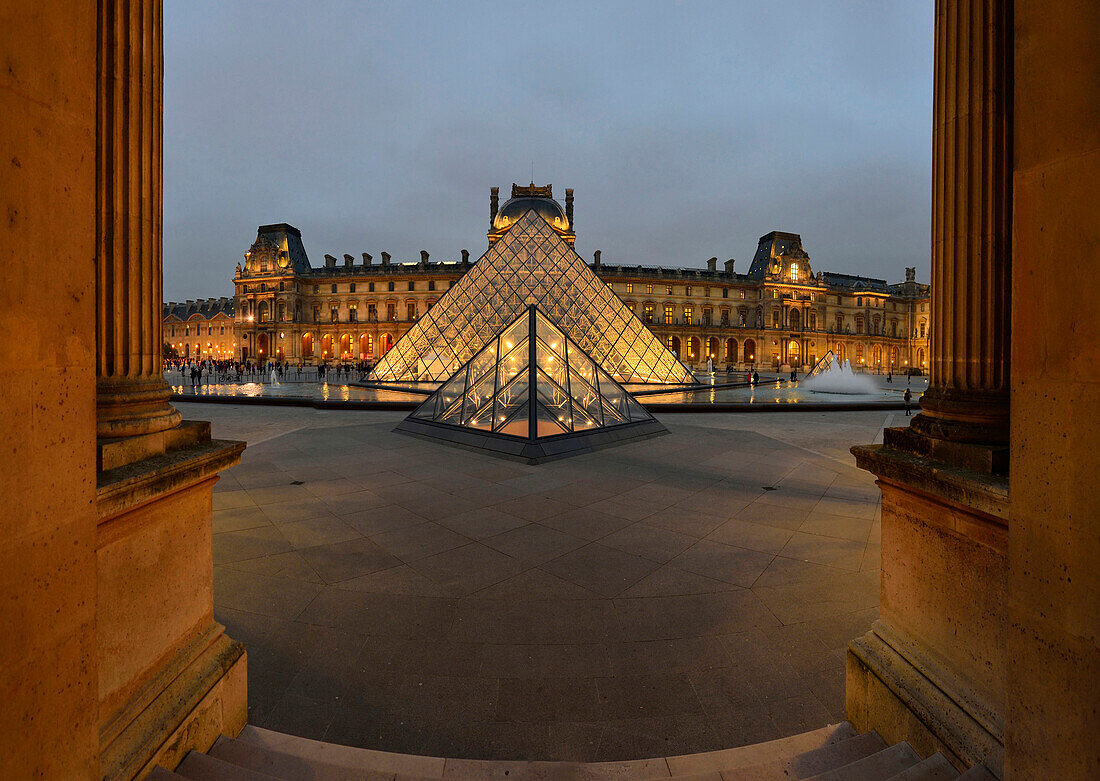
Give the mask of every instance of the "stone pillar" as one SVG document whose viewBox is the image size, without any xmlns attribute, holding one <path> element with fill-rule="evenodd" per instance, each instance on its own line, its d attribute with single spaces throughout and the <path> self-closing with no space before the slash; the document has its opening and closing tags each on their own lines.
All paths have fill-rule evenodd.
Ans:
<svg viewBox="0 0 1100 781">
<path fill-rule="evenodd" d="M 162 19 L 160 2 L 103 2 L 99 4 L 96 140 L 96 236 L 97 436 L 104 439 L 153 434 L 179 426 L 181 415 L 169 403 L 170 389 L 162 375 Z"/>
<path fill-rule="evenodd" d="M 1009 519 L 1008 484 L 1008 414 L 1012 200 L 1012 0 L 936 0 L 932 215 L 932 322 L 929 390 L 920 399 L 922 410 L 910 427 L 885 429 L 882 445 L 852 447 L 858 466 L 873 473 L 882 492 L 880 618 L 865 635 L 852 641 L 848 648 L 846 702 L 848 719 L 861 731 L 876 729 L 889 742 L 906 740 L 922 755 L 941 750 L 959 769 L 982 763 L 1003 778 L 1004 762 Z"/>
<path fill-rule="evenodd" d="M 1013 322 L 1010 570 L 1009 575 L 1005 769 L 1009 778 L 1097 778 L 1100 774 L 1100 712 L 1097 707 L 1100 685 L 1100 515 L 1095 494 L 1100 462 L 1095 433 L 1100 429 L 1100 309 L 1100 224 L 1095 211 L 1100 198 L 1100 55 L 1100 13 L 1094 0 L 1069 0 L 1053 5 L 1035 0 L 1015 0 L 1015 155 L 1013 235 Z"/>
<path fill-rule="evenodd" d="M 1004 444 L 1008 442 L 1012 171 L 1012 3 L 1008 0 L 939 0 L 936 4 L 934 62 L 931 327 L 929 388 L 921 399 L 922 411 L 911 424 L 918 431 L 933 438 L 965 443 Z"/>
</svg>

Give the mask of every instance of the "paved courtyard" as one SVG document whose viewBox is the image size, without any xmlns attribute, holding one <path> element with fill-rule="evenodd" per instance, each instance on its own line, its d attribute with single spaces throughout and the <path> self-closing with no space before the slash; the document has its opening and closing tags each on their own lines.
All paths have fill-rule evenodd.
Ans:
<svg viewBox="0 0 1100 781">
<path fill-rule="evenodd" d="M 339 743 L 396 751 L 465 757 L 594 760 L 637 758 L 725 748 L 811 729 L 843 718 L 844 648 L 877 618 L 879 557 L 879 494 L 870 476 L 855 468 L 847 446 L 876 440 L 896 414 L 869 412 L 665 415 L 669 435 L 538 467 L 514 463 L 391 433 L 401 413 L 179 404 L 186 418 L 213 420 L 215 436 L 249 441 L 242 463 L 222 476 L 214 496 L 215 614 L 233 636 L 248 643 L 250 720 L 255 725 Z"/>
</svg>

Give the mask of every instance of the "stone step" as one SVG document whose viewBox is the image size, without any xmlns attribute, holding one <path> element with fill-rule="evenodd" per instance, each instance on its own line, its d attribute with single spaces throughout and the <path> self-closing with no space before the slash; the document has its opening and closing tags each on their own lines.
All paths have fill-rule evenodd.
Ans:
<svg viewBox="0 0 1100 781">
<path fill-rule="evenodd" d="M 800 754 L 827 746 L 855 736 L 855 730 L 847 721 L 799 734 L 770 741 L 717 751 L 671 757 L 667 758 L 669 770 L 673 777 L 695 775 L 718 771 L 727 771 L 785 760 Z"/>
<path fill-rule="evenodd" d="M 890 778 L 889 781 L 951 781 L 958 778 L 958 772 L 941 753 L 936 753 L 910 768 Z"/>
<path fill-rule="evenodd" d="M 238 766 L 195 751 L 190 751 L 176 769 L 176 774 L 192 781 L 279 781 L 271 776 Z"/>
<path fill-rule="evenodd" d="M 996 777 L 983 765 L 977 765 L 966 771 L 958 777 L 960 781 L 997 781 Z"/>
<path fill-rule="evenodd" d="M 214 758 L 279 779 L 294 781 L 298 779 L 310 779 L 314 781 L 392 781 L 395 772 L 384 772 L 361 768 L 348 768 L 307 759 L 266 748 L 244 741 L 221 736 L 207 753 Z"/>
<path fill-rule="evenodd" d="M 862 759 L 833 769 L 812 777 L 812 781 L 885 781 L 919 763 L 921 759 L 906 742 L 900 742 Z"/>
<path fill-rule="evenodd" d="M 271 731 L 247 724 L 240 734 L 238 740 L 269 750 L 317 763 L 348 769 L 367 770 L 415 778 L 442 779 L 446 759 L 436 757 L 407 755 L 333 744 Z"/>
<path fill-rule="evenodd" d="M 791 779 L 809 779 L 815 776 L 862 759 L 885 749 L 886 745 L 876 731 L 858 735 L 784 759 L 742 768 L 723 769 L 722 776 L 727 781 L 787 781 Z"/>
</svg>

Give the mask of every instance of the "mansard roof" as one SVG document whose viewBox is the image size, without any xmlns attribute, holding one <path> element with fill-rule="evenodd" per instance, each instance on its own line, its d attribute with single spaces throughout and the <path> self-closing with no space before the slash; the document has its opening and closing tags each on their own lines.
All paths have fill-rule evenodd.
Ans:
<svg viewBox="0 0 1100 781">
<path fill-rule="evenodd" d="M 830 287 L 847 289 L 854 292 L 863 291 L 881 293 L 890 293 L 889 287 L 885 280 L 869 277 L 844 274 L 833 272 L 823 272 L 824 282 Z"/>
<path fill-rule="evenodd" d="M 212 319 L 220 315 L 232 318 L 234 314 L 234 299 L 230 297 L 220 297 L 195 300 L 187 300 L 183 302 L 165 302 L 162 307 L 162 319 L 173 317 L 181 321 L 185 321 L 197 315 L 206 320 Z"/>
</svg>

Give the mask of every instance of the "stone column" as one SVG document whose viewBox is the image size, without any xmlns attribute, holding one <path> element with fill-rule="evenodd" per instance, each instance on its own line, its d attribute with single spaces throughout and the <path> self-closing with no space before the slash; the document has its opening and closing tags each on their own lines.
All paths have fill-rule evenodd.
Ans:
<svg viewBox="0 0 1100 781">
<path fill-rule="evenodd" d="M 922 412 L 912 421 L 913 428 L 929 437 L 963 443 L 1004 444 L 1008 441 L 1012 169 L 1012 3 L 1008 0 L 937 0 L 935 18 L 932 238 L 930 386 L 921 399 Z"/>
<path fill-rule="evenodd" d="M 160 3 L 135 0 L 99 3 L 96 140 L 96 235 L 97 436 L 102 439 L 154 434 L 179 425 L 181 414 L 169 405 L 170 389 L 162 375 L 162 16 Z"/>
</svg>

